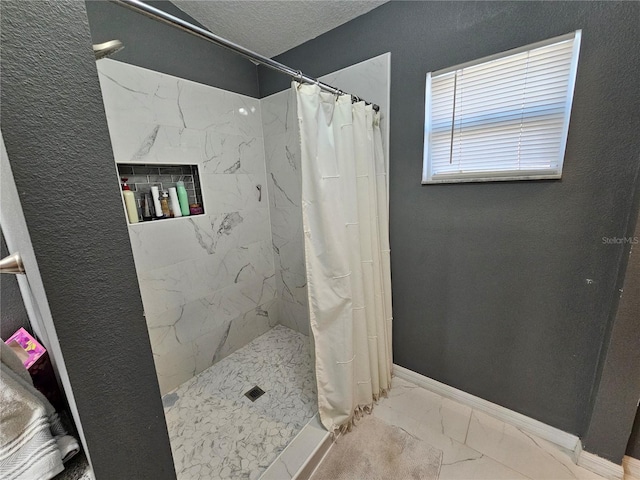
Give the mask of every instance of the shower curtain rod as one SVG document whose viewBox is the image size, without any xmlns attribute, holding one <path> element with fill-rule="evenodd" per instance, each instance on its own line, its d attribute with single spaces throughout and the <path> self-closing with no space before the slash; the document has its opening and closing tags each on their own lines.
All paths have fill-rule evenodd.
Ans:
<svg viewBox="0 0 640 480">
<path fill-rule="evenodd" d="M 295 78 L 300 83 L 317 84 L 320 89 L 337 95 L 347 94 L 341 90 L 333 87 L 288 66 L 250 50 L 215 34 L 203 28 L 194 25 L 139 0 L 109 0 L 115 3 L 127 7 L 137 12 L 145 15 L 153 19 L 163 22 L 228 49 L 243 56 L 248 59 Z M 352 101 L 360 101 L 363 99 L 351 94 Z M 378 105 L 373 104 L 373 110 L 379 111 Z"/>
</svg>

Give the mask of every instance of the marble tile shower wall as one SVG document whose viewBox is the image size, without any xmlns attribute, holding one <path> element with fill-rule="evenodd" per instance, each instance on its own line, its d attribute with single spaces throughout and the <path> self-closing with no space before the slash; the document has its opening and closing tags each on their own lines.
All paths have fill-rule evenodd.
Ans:
<svg viewBox="0 0 640 480">
<path fill-rule="evenodd" d="M 278 301 L 278 317 L 281 324 L 305 334 L 309 335 L 309 322 L 301 199 L 301 189 L 302 183 L 300 157 L 300 144 L 295 95 L 291 88 L 261 99 L 264 141 L 267 175 Z M 382 112 L 383 143 L 388 154 L 388 140 L 390 61 L 390 54 L 386 53 L 321 77 L 322 81 L 358 95 L 379 105 Z"/>
<path fill-rule="evenodd" d="M 264 155 L 262 123 L 259 100 L 111 60 L 105 59 L 97 63 L 115 160 L 122 163 L 193 164 L 199 165 L 205 215 L 130 225 L 129 231 L 157 372 L 162 393 L 168 392 L 265 332 L 278 323 L 276 304 L 277 279 L 275 275 Z M 256 186 L 262 185 L 262 202 Z"/>
<path fill-rule="evenodd" d="M 288 90 L 261 99 L 270 212 L 278 299 L 279 319 L 281 324 L 307 335 L 309 334 L 309 317 L 305 268 L 301 191 L 302 182 L 300 156 L 300 144 L 294 91 Z"/>
</svg>

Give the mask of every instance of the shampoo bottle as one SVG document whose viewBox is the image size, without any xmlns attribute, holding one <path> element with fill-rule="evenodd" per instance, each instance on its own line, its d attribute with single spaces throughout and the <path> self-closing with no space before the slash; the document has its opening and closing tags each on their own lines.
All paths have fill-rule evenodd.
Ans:
<svg viewBox="0 0 640 480">
<path fill-rule="evenodd" d="M 129 223 L 134 224 L 139 222 L 137 206 L 134 193 L 130 189 L 127 183 L 128 178 L 122 178 L 123 183 L 122 187 L 123 191 L 123 196 L 128 217 Z"/>
<path fill-rule="evenodd" d="M 159 188 L 156 186 L 152 186 L 151 189 L 151 194 L 154 202 L 155 218 L 164 218 L 162 208 L 160 202 L 160 197 Z"/>
<path fill-rule="evenodd" d="M 181 211 L 177 192 L 175 187 L 170 187 L 169 189 L 170 205 L 172 213 L 174 217 L 181 217 L 182 215 Z"/>
<path fill-rule="evenodd" d="M 188 216 L 190 213 L 188 195 L 183 181 L 178 181 L 176 184 L 177 191 L 181 212 L 183 216 Z"/>
<path fill-rule="evenodd" d="M 144 193 L 143 218 L 144 221 L 151 221 L 154 215 L 155 210 L 153 204 L 153 200 L 152 202 L 150 193 Z"/>
<path fill-rule="evenodd" d="M 167 191 L 163 189 L 162 195 L 160 199 L 160 202 L 161 208 L 164 218 L 171 218 L 172 215 L 169 206 L 169 196 Z"/>
</svg>

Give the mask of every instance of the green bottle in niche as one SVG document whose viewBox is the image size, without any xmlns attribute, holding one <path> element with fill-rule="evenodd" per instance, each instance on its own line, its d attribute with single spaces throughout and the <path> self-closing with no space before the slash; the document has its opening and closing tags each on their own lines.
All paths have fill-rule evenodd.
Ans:
<svg viewBox="0 0 640 480">
<path fill-rule="evenodd" d="M 188 196 L 185 186 L 183 181 L 177 181 L 176 184 L 177 193 L 181 212 L 184 217 L 190 215 Z"/>
</svg>

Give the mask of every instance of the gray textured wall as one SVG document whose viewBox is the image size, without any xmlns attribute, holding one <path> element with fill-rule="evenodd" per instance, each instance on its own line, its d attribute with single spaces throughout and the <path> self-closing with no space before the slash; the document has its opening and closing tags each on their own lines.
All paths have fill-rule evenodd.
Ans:
<svg viewBox="0 0 640 480">
<path fill-rule="evenodd" d="M 630 438 L 627 446 L 626 455 L 630 456 L 637 459 L 640 459 L 640 409 L 637 409 L 635 420 Z"/>
<path fill-rule="evenodd" d="M 175 479 L 172 457 L 133 261 L 96 70 L 84 1 L 27 2 L 2 1 L 1 128 L 55 324 L 97 479 Z"/>
<path fill-rule="evenodd" d="M 640 336 L 640 243 L 634 244 L 627 243 L 628 259 L 626 269 L 621 269 L 620 275 L 624 278 L 621 294 L 607 347 L 604 351 L 602 372 L 594 398 L 593 411 L 587 431 L 582 441 L 585 450 L 594 451 L 604 457 L 619 463 L 624 455 L 628 444 L 632 454 L 638 455 L 640 447 L 636 429 L 636 436 L 629 442 L 640 396 L 640 350 L 638 343 Z M 640 217 L 636 215 L 630 217 L 629 228 L 625 236 L 632 242 L 640 242 Z"/>
<path fill-rule="evenodd" d="M 0 277 L 0 339 L 5 340 L 21 327 L 33 334 L 30 323 L 16 277 L 13 275 L 2 274 Z M 9 254 L 4 238 L 0 231 L 0 258 L 3 258 Z"/>
<path fill-rule="evenodd" d="M 608 343 L 617 292 L 618 268 L 624 260 L 624 246 L 603 244 L 602 237 L 623 237 L 630 208 L 640 149 L 639 85 L 640 73 L 640 3 L 633 2 L 390 2 L 276 58 L 292 67 L 319 76 L 382 53 L 391 52 L 390 190 L 395 362 L 420 373 L 575 434 L 585 434 L 591 409 L 591 396 L 598 379 L 601 348 Z M 583 40 L 563 177 L 561 181 L 507 182 L 421 186 L 425 73 L 576 30 L 583 29 Z M 259 68 L 262 96 L 286 88 L 290 79 Z"/>
<path fill-rule="evenodd" d="M 248 60 L 223 48 L 196 37 L 163 23 L 154 20 L 129 9 L 104 0 L 87 0 L 86 4 L 93 42 L 98 43 L 114 39 L 120 39 L 126 47 L 109 58 L 153 70 L 253 97 L 258 97 L 258 82 L 256 66 Z M 149 1 L 148 4 L 196 25 L 203 26 L 168 1 Z"/>
</svg>

